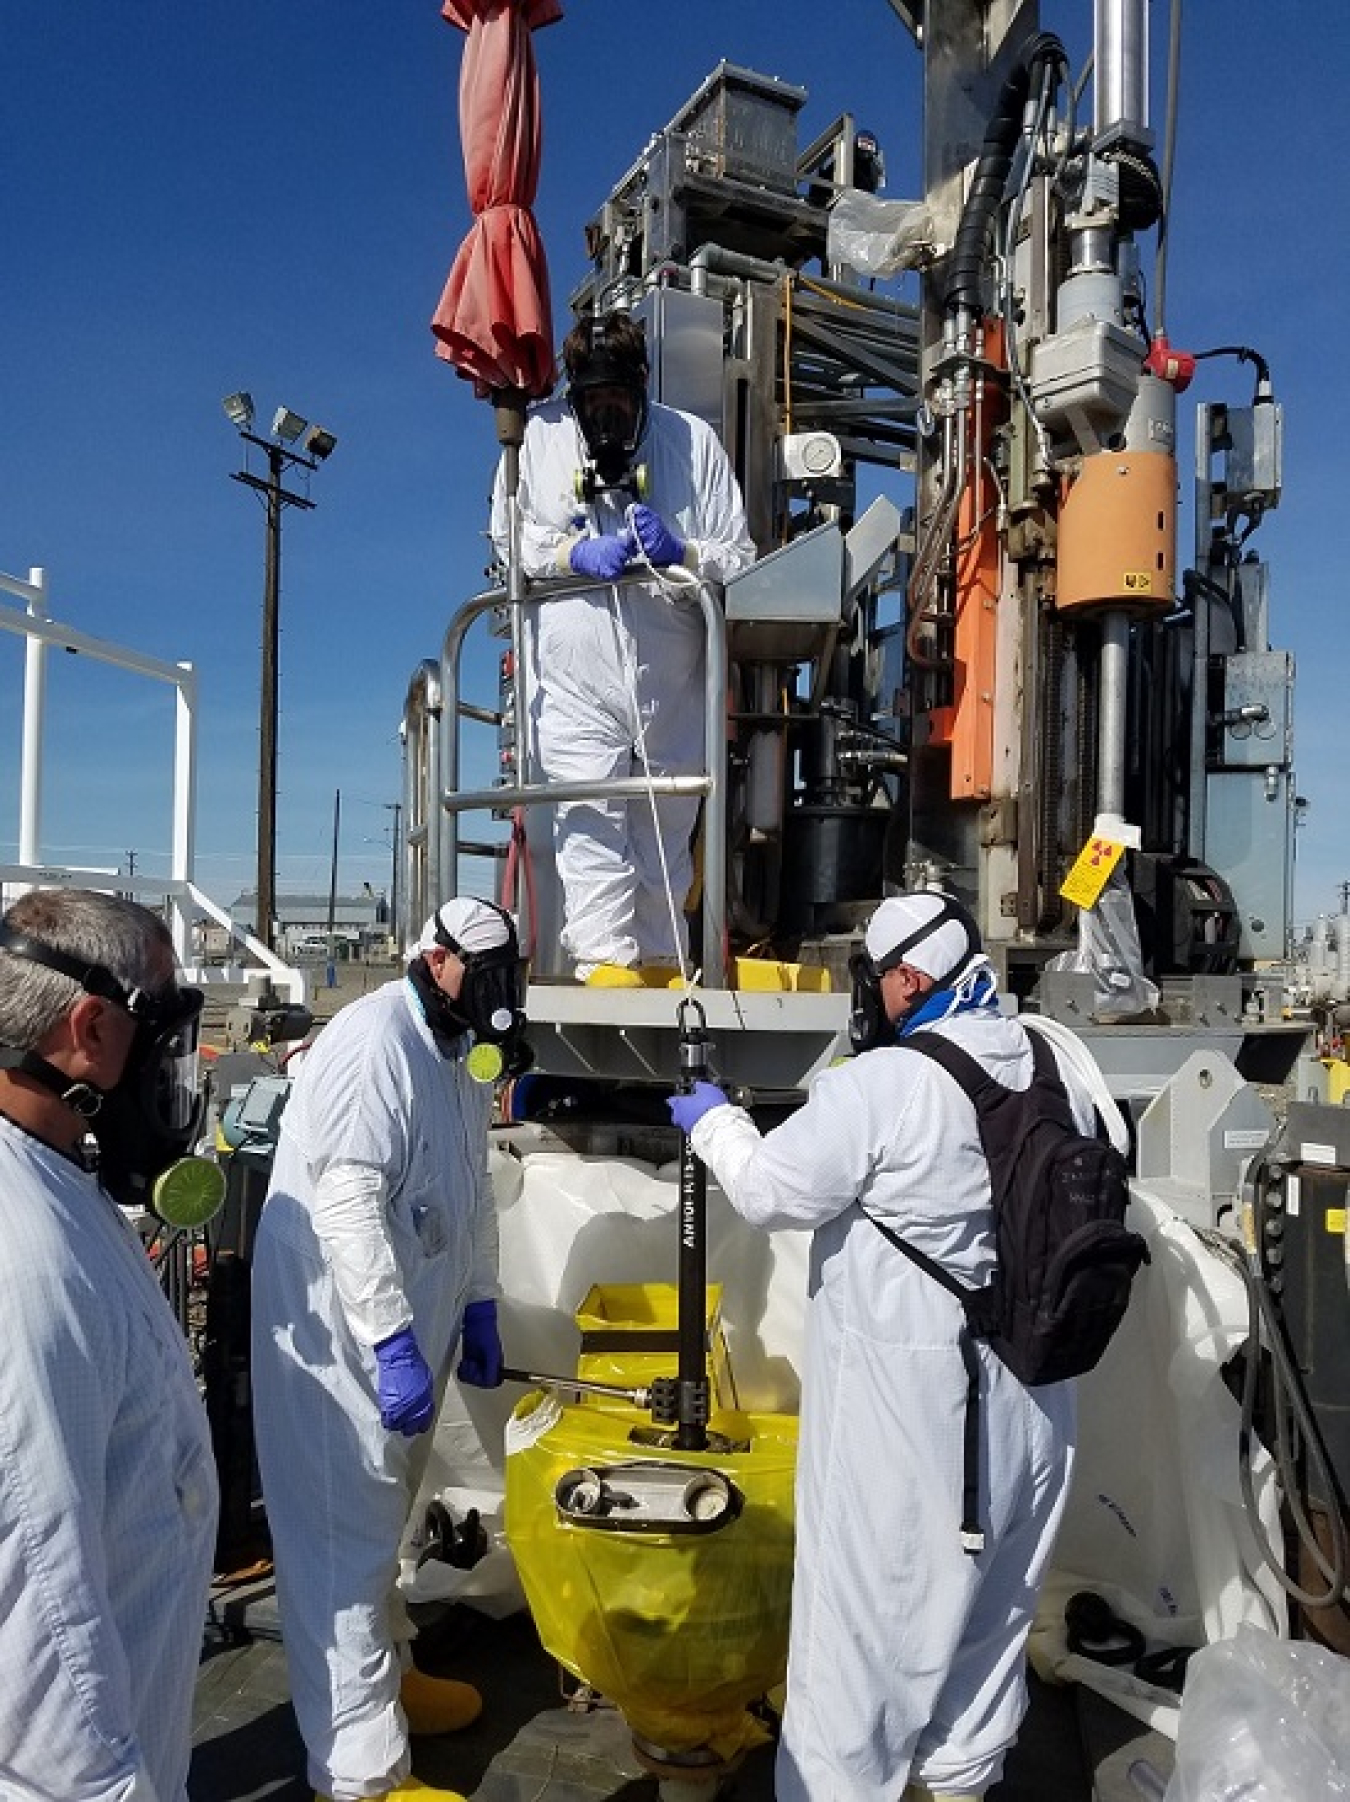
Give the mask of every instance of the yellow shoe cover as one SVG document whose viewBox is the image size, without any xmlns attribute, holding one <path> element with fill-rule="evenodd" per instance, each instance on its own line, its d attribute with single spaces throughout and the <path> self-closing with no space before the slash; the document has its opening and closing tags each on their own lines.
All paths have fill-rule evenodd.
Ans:
<svg viewBox="0 0 1350 1802">
<path fill-rule="evenodd" d="M 683 991 L 697 986 L 696 976 L 691 974 L 687 982 L 677 965 L 664 964 L 638 966 L 638 974 L 644 987 L 654 989 Z"/>
<path fill-rule="evenodd" d="M 636 969 L 612 964 L 601 964 L 594 967 L 585 979 L 585 986 L 618 989 L 634 989 L 644 987 L 642 977 Z"/>
<path fill-rule="evenodd" d="M 459 1792 L 423 1784 L 411 1776 L 393 1788 L 370 1802 L 467 1802 L 466 1798 Z M 316 1793 L 314 1802 L 329 1802 L 328 1798 Z"/>
<path fill-rule="evenodd" d="M 400 1700 L 412 1735 L 433 1735 L 456 1732 L 470 1726 L 481 1714 L 483 1706 L 481 1695 L 471 1685 L 459 1681 L 432 1677 L 413 1667 L 403 1673 L 400 1689 Z"/>
</svg>

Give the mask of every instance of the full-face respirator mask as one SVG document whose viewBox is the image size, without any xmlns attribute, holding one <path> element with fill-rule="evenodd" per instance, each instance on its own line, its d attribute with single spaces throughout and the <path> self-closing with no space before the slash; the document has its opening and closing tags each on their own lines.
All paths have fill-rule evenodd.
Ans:
<svg viewBox="0 0 1350 1802">
<path fill-rule="evenodd" d="M 928 916 L 909 933 L 877 957 L 865 948 L 849 957 L 851 1000 L 848 1031 L 851 1047 L 856 1054 L 894 1042 L 906 1019 L 935 993 L 946 990 L 958 982 L 980 955 L 981 945 L 977 927 L 967 910 L 952 897 L 925 891 L 917 898 L 936 904 Z M 923 996 L 916 996 L 908 1009 L 894 1020 L 889 1018 L 882 992 L 882 977 L 901 964 L 911 964 L 932 975 L 933 987 Z M 915 954 L 919 947 L 951 924 L 958 927 L 959 951 L 942 967 L 931 971 L 926 960 L 916 964 Z"/>
<path fill-rule="evenodd" d="M 644 499 L 647 491 L 646 468 L 634 461 L 648 421 L 647 364 L 630 356 L 616 354 L 606 343 L 602 326 L 598 323 L 583 364 L 569 378 L 568 399 L 588 457 L 576 478 L 577 499 L 589 504 L 603 494 L 625 494 L 634 501 Z"/>
<path fill-rule="evenodd" d="M 224 1198 L 225 1183 L 217 1163 L 189 1155 L 200 1134 L 206 1100 L 198 1088 L 198 1050 L 203 991 L 173 985 L 157 994 L 125 986 L 107 969 L 61 951 L 29 935 L 0 925 L 0 948 L 13 957 L 40 964 L 76 981 L 85 992 L 112 1002 L 134 1019 L 135 1033 L 119 1080 L 107 1091 L 70 1077 L 34 1051 L 0 1046 L 0 1065 L 45 1085 L 84 1121 L 97 1147 L 97 1169 L 101 1184 L 118 1205 L 152 1212 L 171 1227 L 196 1228 L 214 1216 Z"/>
<path fill-rule="evenodd" d="M 434 942 L 456 956 L 465 968 L 458 998 L 452 998 L 436 987 L 415 983 L 429 1007 L 429 1018 L 435 1030 L 452 1039 L 470 1031 L 474 1040 L 465 1062 L 471 1078 L 485 1083 L 522 1074 L 533 1065 L 534 1054 L 525 1037 L 527 1019 L 524 1008 L 525 964 L 520 956 L 514 925 L 505 910 L 494 908 L 501 916 L 509 934 L 501 945 L 480 951 L 469 950 L 437 919 Z"/>
</svg>

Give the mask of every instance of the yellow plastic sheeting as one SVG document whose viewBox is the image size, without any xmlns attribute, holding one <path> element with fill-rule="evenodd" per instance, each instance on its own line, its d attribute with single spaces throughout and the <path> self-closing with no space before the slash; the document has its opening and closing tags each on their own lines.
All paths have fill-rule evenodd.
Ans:
<svg viewBox="0 0 1350 1802">
<path fill-rule="evenodd" d="M 594 1285 L 574 1314 L 582 1336 L 575 1374 L 583 1380 L 616 1384 L 634 1388 L 649 1385 L 655 1376 L 675 1376 L 678 1365 L 678 1291 L 673 1285 L 656 1283 Z M 711 1408 L 735 1408 L 737 1401 L 721 1319 L 722 1286 L 710 1285 L 706 1288 L 705 1317 Z"/>
<path fill-rule="evenodd" d="M 631 1431 L 650 1422 L 636 1409 L 591 1405 L 558 1409 L 535 1394 L 516 1409 L 517 1443 L 529 1437 L 527 1418 L 536 1408 L 552 1409 L 559 1417 L 534 1442 L 511 1452 L 506 1461 L 506 1532 L 541 1641 L 554 1658 L 618 1707 L 635 1735 L 671 1752 L 708 1747 L 728 1761 L 762 1739 L 762 1730 L 744 1709 L 784 1679 L 791 1583 L 793 1478 L 798 1424 L 793 1416 L 717 1413 L 709 1430 L 750 1448 L 740 1452 L 684 1452 L 635 1444 Z M 639 1460 L 718 1470 L 745 1498 L 738 1518 L 707 1534 L 648 1533 L 577 1524 L 560 1516 L 554 1497 L 559 1478 L 580 1466 L 600 1467 Z"/>
<path fill-rule="evenodd" d="M 745 957 L 741 956 L 734 959 L 736 989 L 743 991 L 769 992 L 828 993 L 833 989 L 829 970 L 823 967 L 781 960 Z"/>
<path fill-rule="evenodd" d="M 1323 1058 L 1323 1062 L 1328 1074 L 1328 1102 L 1333 1105 L 1345 1105 L 1350 1102 L 1350 1063 L 1340 1058 Z"/>
</svg>

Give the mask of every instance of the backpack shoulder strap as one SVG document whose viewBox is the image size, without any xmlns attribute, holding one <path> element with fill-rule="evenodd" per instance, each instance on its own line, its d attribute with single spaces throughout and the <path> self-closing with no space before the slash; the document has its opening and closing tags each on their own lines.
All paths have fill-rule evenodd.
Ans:
<svg viewBox="0 0 1350 1802">
<path fill-rule="evenodd" d="M 1034 1078 L 1053 1083 L 1067 1095 L 1067 1090 L 1054 1051 L 1045 1036 L 1036 1032 L 1026 1032 L 1034 1060 Z"/>
<path fill-rule="evenodd" d="M 946 1271 L 938 1262 L 907 1241 L 875 1215 L 858 1203 L 864 1215 L 885 1238 L 908 1259 L 955 1297 L 963 1302 L 976 1292 Z"/>
<path fill-rule="evenodd" d="M 937 1033 L 920 1032 L 896 1041 L 900 1047 L 916 1050 L 943 1068 L 966 1094 L 980 1115 L 1009 1092 L 972 1056 L 949 1038 Z"/>
</svg>

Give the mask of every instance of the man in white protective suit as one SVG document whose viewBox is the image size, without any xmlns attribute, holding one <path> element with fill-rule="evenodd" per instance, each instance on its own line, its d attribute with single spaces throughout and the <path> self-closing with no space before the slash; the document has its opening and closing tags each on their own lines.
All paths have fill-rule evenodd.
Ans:
<svg viewBox="0 0 1350 1802">
<path fill-rule="evenodd" d="M 201 1654 L 217 1518 L 217 1483 L 207 1423 L 184 1336 L 123 1205 L 139 1213 L 163 1176 L 195 1143 L 202 1116 L 195 1072 L 201 992 L 177 987 L 172 940 L 162 921 L 135 903 L 84 890 L 34 890 L 21 897 L 0 922 L 0 1318 L 4 1345 L 0 1401 L 0 1797 L 85 1802 L 186 1802 L 194 1683 Z"/>
<path fill-rule="evenodd" d="M 453 1794 L 412 1778 L 409 1734 L 455 1731 L 478 1717 L 482 1699 L 471 1685 L 421 1674 L 409 1657 L 410 1627 L 396 1588 L 400 1543 L 426 1462 L 432 1426 L 459 1346 L 459 1380 L 487 1388 L 501 1383 L 502 1354 L 496 1321 L 498 1226 L 487 1166 L 487 1135 L 495 1077 L 526 1062 L 521 965 L 511 916 L 489 902 L 459 897 L 427 920 L 403 977 L 342 1008 L 304 1056 L 286 1111 L 253 1253 L 253 1370 L 255 1430 L 293 1700 L 316 1793 L 337 1802 L 376 1797 L 440 1799 Z"/>
<path fill-rule="evenodd" d="M 952 1039 L 1007 1088 L 1026 1088 L 1034 1070 L 1028 1030 L 998 1009 L 995 978 L 970 915 L 951 897 L 925 891 L 885 899 L 872 915 L 854 971 L 854 1041 L 862 1054 L 816 1077 L 806 1103 L 767 1137 L 711 1083 L 671 1100 L 671 1113 L 741 1216 L 762 1228 L 813 1228 L 796 1500 L 796 1550 L 786 1706 L 776 1774 L 777 1802 L 978 1802 L 998 1779 L 1026 1707 L 1024 1649 L 1067 1495 L 1074 1447 L 1074 1384 L 1025 1389 L 985 1343 L 974 1342 L 980 1362 L 978 1510 L 985 1548 L 973 1556 L 961 1538 L 967 1377 L 958 1345 L 963 1313 L 957 1299 L 890 1245 L 867 1216 L 873 1215 L 968 1286 L 986 1281 L 994 1262 L 988 1168 L 972 1103 L 947 1072 L 896 1041 L 917 1028 Z M 1126 1131 L 1085 1046 L 1059 1028 L 1049 1036 L 1080 1130 L 1091 1131 L 1095 1105 L 1121 1145 Z"/>
<path fill-rule="evenodd" d="M 521 566 L 527 577 L 581 576 L 595 585 L 540 603 L 535 619 L 530 710 L 540 766 L 547 781 L 562 783 L 696 773 L 704 767 L 705 625 L 697 594 L 701 581 L 724 582 L 755 560 L 736 479 L 716 434 L 703 420 L 647 399 L 648 362 L 642 327 L 622 311 L 580 320 L 563 343 L 568 398 L 540 404 L 528 417 L 520 459 Z M 685 905 L 694 874 L 691 842 L 699 798 L 666 796 L 630 800 L 563 800 L 555 808 L 555 851 L 565 910 L 561 941 L 579 980 L 621 988 L 669 978 L 686 958 Z M 499 557 L 509 557 L 509 515 L 501 472 L 494 495 L 492 530 Z M 619 582 L 628 570 L 644 572 L 645 580 Z"/>
</svg>

